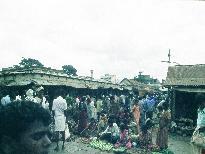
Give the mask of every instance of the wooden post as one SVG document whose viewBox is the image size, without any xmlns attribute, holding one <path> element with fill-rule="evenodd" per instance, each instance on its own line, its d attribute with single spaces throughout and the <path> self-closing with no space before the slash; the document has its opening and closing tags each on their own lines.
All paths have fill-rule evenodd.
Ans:
<svg viewBox="0 0 205 154">
<path fill-rule="evenodd" d="M 172 118 L 171 116 L 172 120 L 173 121 L 174 121 L 176 117 L 175 118 L 175 113 L 176 107 L 175 109 L 176 97 L 176 92 L 173 88 L 170 92 L 171 92 L 171 98 L 170 102 L 171 100 L 170 104 L 171 114 Z"/>
</svg>

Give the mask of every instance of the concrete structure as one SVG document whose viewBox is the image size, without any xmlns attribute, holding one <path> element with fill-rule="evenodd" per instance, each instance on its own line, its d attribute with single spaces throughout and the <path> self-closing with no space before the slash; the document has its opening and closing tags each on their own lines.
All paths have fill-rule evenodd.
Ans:
<svg viewBox="0 0 205 154">
<path fill-rule="evenodd" d="M 116 84 L 117 82 L 116 75 L 105 74 L 105 75 L 100 78 L 101 81 L 106 82 L 112 83 Z"/>
</svg>

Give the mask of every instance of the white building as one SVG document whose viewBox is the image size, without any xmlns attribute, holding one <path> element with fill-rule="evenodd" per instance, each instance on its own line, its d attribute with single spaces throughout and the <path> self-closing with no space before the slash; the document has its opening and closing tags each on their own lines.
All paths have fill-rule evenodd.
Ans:
<svg viewBox="0 0 205 154">
<path fill-rule="evenodd" d="M 116 75 L 104 74 L 106 75 L 101 76 L 100 80 L 106 82 L 110 82 L 116 84 L 117 82 Z"/>
</svg>

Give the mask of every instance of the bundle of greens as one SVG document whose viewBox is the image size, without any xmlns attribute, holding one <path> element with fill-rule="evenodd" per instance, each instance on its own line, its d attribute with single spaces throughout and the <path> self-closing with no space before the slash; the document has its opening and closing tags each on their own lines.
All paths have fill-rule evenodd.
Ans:
<svg viewBox="0 0 205 154">
<path fill-rule="evenodd" d="M 148 149 L 150 149 L 150 151 L 155 152 L 160 152 L 160 149 L 158 145 L 152 144 L 150 145 L 148 145 Z"/>
<path fill-rule="evenodd" d="M 94 140 L 90 142 L 90 146 L 96 149 L 99 149 L 103 151 L 110 151 L 113 147 L 113 145 L 109 143 L 103 142 L 105 141 L 98 140 Z"/>
<path fill-rule="evenodd" d="M 167 149 L 159 152 L 152 152 L 152 154 L 174 154 L 174 152 L 170 151 L 172 150 Z"/>
<path fill-rule="evenodd" d="M 114 148 L 113 151 L 114 153 L 119 154 L 125 154 L 127 149 L 124 147 L 120 147 L 118 148 Z"/>
</svg>

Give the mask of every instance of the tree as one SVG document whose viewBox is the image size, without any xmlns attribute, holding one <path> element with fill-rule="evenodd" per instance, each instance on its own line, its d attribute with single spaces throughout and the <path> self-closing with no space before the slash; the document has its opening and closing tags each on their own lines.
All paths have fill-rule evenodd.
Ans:
<svg viewBox="0 0 205 154">
<path fill-rule="evenodd" d="M 35 59 L 29 58 L 27 59 L 23 57 L 23 58 L 19 64 L 20 67 L 28 68 L 35 67 L 43 67 L 44 65 L 42 63 Z M 16 65 L 15 66 L 16 68 Z"/>
<path fill-rule="evenodd" d="M 71 65 L 65 65 L 61 67 L 63 68 L 63 70 L 66 74 L 71 75 L 77 76 L 76 72 L 78 71 Z"/>
<path fill-rule="evenodd" d="M 13 65 L 13 68 L 18 69 L 21 67 L 18 65 Z"/>
</svg>

